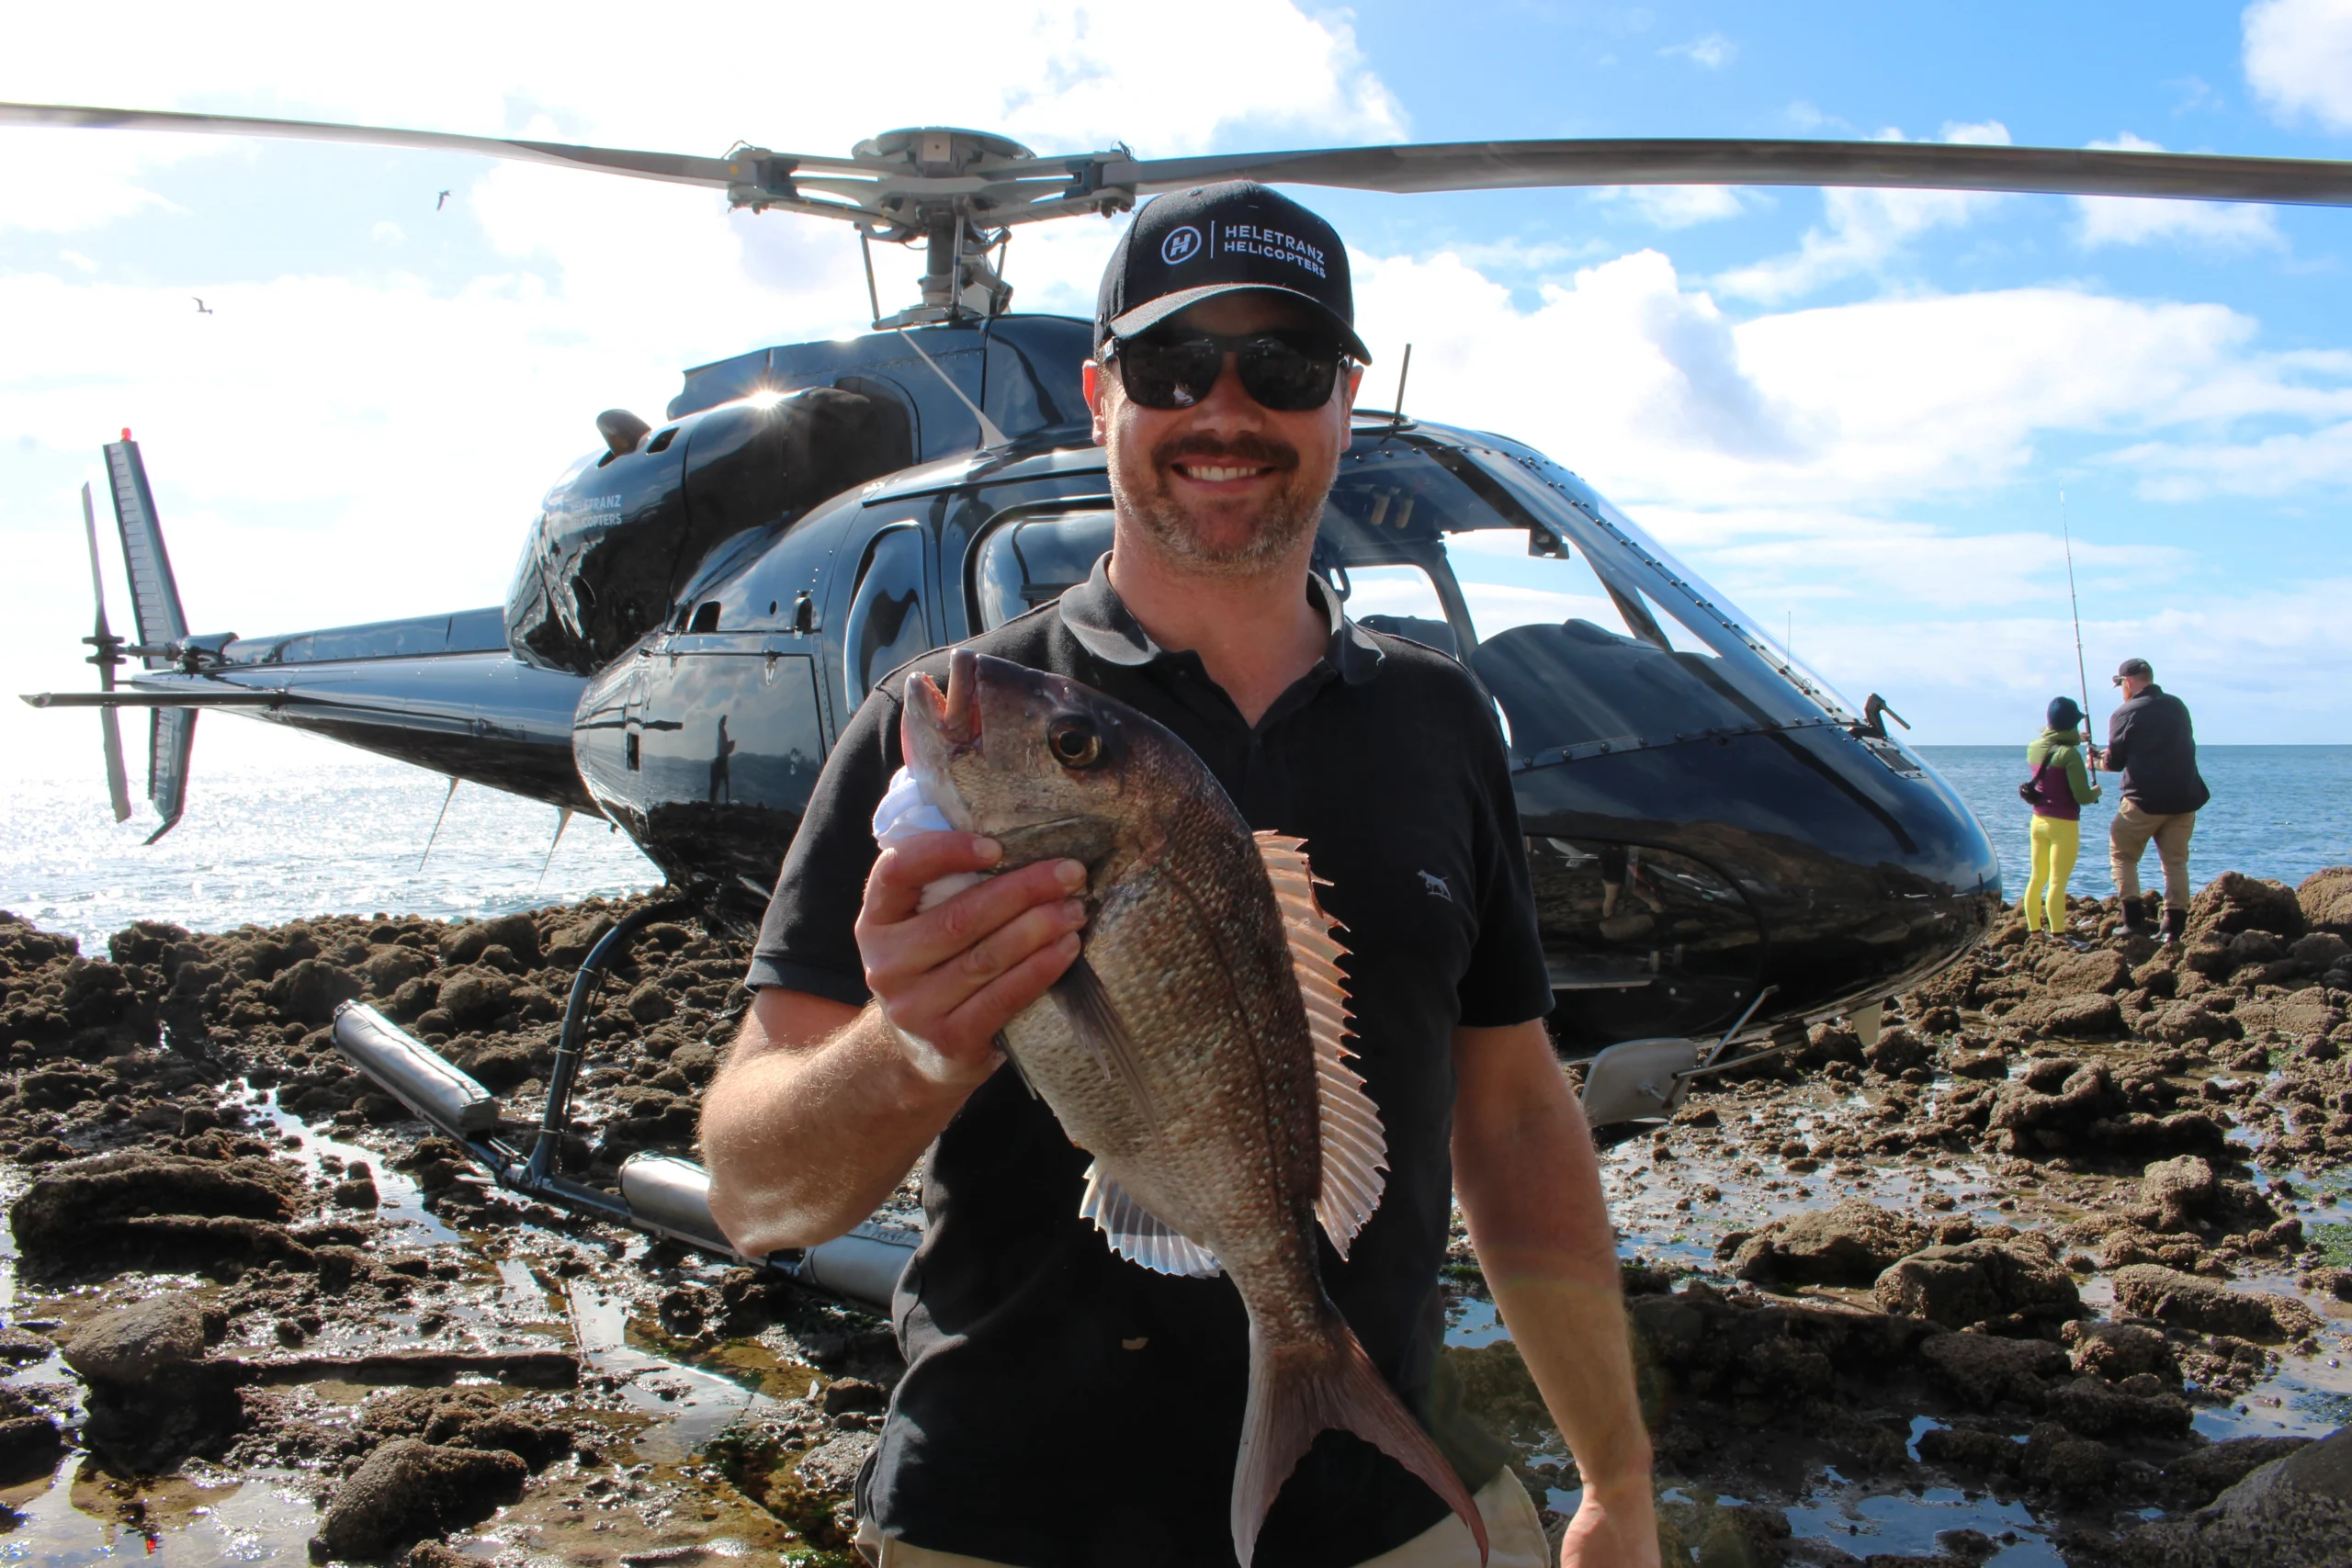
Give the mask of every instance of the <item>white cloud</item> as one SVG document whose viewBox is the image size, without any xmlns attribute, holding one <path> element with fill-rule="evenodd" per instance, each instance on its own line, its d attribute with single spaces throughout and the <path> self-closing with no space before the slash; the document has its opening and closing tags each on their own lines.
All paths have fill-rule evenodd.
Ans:
<svg viewBox="0 0 2352 1568">
<path fill-rule="evenodd" d="M 125 136 L 65 130 L 4 128 L 7 155 L 0 160 L 0 233 L 15 231 L 62 233 L 85 231 L 147 210 L 179 210 L 153 187 L 155 174 L 195 156 L 235 154 L 237 147 L 216 139 L 193 136 Z"/>
<path fill-rule="evenodd" d="M 1747 193 L 1737 187 L 1713 186 L 1600 186 L 1594 194 L 1600 199 L 1627 204 L 1645 220 L 1661 229 L 1675 230 L 1740 215 L 1747 209 Z"/>
<path fill-rule="evenodd" d="M 2072 433 L 2165 446 L 2165 453 L 2114 459 L 2127 475 L 2180 473 L 2196 462 L 2223 463 L 2233 431 L 2262 424 L 2305 430 L 2352 420 L 2352 355 L 2257 353 L 2254 321 L 2221 306 L 2135 301 L 2059 287 L 1884 300 L 1771 314 L 1734 324 L 1707 292 L 1687 288 L 1666 255 L 1644 250 L 1544 286 L 1532 310 L 1458 256 L 1356 259 L 1361 320 L 1374 344 L 1416 342 L 1413 402 L 1458 423 L 1509 432 L 1550 451 L 1629 505 L 1714 508 L 1734 504 L 1884 512 L 1905 503 L 2006 485 L 2028 468 L 2044 434 Z"/>
<path fill-rule="evenodd" d="M 0 367 L 0 537 L 13 570 L 0 577 L 0 649 L 27 689 L 85 684 L 75 640 L 87 627 L 75 490 L 95 469 L 97 444 L 126 424 L 141 435 L 190 614 L 207 628 L 265 632 L 498 601 L 534 502 L 565 465 L 592 445 L 594 411 L 621 404 L 658 417 L 684 364 L 863 328 L 867 304 L 856 243 L 847 226 L 728 213 L 716 193 L 504 164 L 434 182 L 462 185 L 437 220 L 432 279 L 387 269 L 400 231 L 370 211 L 341 251 L 312 243 L 299 187 L 285 191 L 283 234 L 260 226 L 180 254 L 108 226 L 218 197 L 187 160 L 285 167 L 285 148 L 231 138 L 0 130 L 0 225 L 74 235 L 74 252 L 0 276 L 0 319 L 11 323 Z M 393 18 L 277 4 L 250 6 L 237 18 L 133 0 L 103 10 L 40 7 L 10 17 L 0 97 L 277 115 L 717 152 L 741 136 L 784 150 L 837 153 L 889 125 L 956 123 L 998 128 L 1045 151 L 1085 151 L 1125 140 L 1147 156 L 1243 145 L 1403 139 L 1405 117 L 1340 19 L 1312 17 L 1284 0 L 1204 0 L 1191 15 L 1204 29 L 1252 40 L 1238 62 L 1210 73 L 1161 47 L 1163 20 L 1141 8 L 1051 0 L 915 51 L 899 13 L 811 8 L 785 19 L 791 57 L 743 42 L 715 49 L 708 29 L 647 26 L 641 7 L 591 4 L 568 8 L 560 28 L 523 10 L 431 0 Z M 1022 307 L 1086 310 L 1115 225 L 1096 220 L 1023 231 L 1011 257 Z M 887 305 L 910 299 L 919 256 L 877 248 Z M 408 154 L 334 151 L 360 186 Z M 0 744 L 54 735 L 53 715 L 0 718 Z M 222 724 L 208 750 L 216 758 L 251 728 Z"/>
<path fill-rule="evenodd" d="M 2275 208 L 2257 204 L 2161 200 L 2132 197 L 2077 197 L 2073 198 L 2077 211 L 2076 240 L 2086 248 L 2173 242 L 2223 254 L 2284 246 L 2286 241 L 2277 226 Z M 2094 141 L 2089 146 L 2098 149 L 2159 152 L 2162 145 L 2125 131 L 2113 141 Z"/>
<path fill-rule="evenodd" d="M 2346 0 L 2257 0 L 2244 12 L 2244 68 L 2254 93 L 2279 117 L 2291 121 L 2309 118 L 2335 130 L 2352 130 L 2352 5 Z"/>
<path fill-rule="evenodd" d="M 2201 742 L 2240 744 L 2343 734 L 2352 714 L 2333 682 L 2314 683 L 2313 672 L 2340 670 L 2352 661 L 2352 625 L 2341 613 L 2352 577 L 2317 578 L 2273 591 L 2206 593 L 2165 603 L 2165 596 L 2127 593 L 2086 601 L 2082 632 L 2095 708 L 2106 705 L 2101 672 L 2130 655 L 2149 659 L 2165 686 L 2190 701 Z M 2074 629 L 2061 599 L 2048 614 L 1976 614 L 1905 621 L 1898 637 L 1874 626 L 1797 617 L 1797 637 L 1807 662 L 1852 690 L 1877 688 L 1916 726 L 1911 739 L 1938 744 L 2022 740 L 2034 729 L 2048 697 L 2075 691 Z"/>
<path fill-rule="evenodd" d="M 2204 444 L 2161 442 L 2136 445 L 2111 455 L 2109 462 L 2140 473 L 2139 492 L 2152 500 L 2186 502 L 2220 495 L 2278 498 L 2324 488 L 2352 487 L 2352 420 L 2307 432 L 2278 432 L 2247 441 Z"/>
<path fill-rule="evenodd" d="M 1307 128 L 1340 141 L 1399 136 L 1404 120 L 1393 96 L 1364 62 L 1343 17 L 1313 17 L 1284 0 L 1200 0 L 1186 15 L 1200 36 L 1250 39 L 1212 72 L 1166 45 L 1165 18 L 1148 7 L 1058 0 L 991 13 L 988 26 L 957 29 L 936 48 L 909 47 L 910 23 L 899 13 L 811 6 L 767 18 L 786 55 L 746 37 L 719 48 L 707 28 L 647 26 L 642 7 L 605 0 L 566 6 L 560 26 L 541 8 L 422 0 L 394 16 L 321 12 L 295 0 L 257 0 L 226 26 L 220 15 L 158 0 L 128 0 L 103 8 L 44 7 L 12 17 L 0 98 L 188 108 L 503 134 L 548 114 L 553 138 L 717 153 L 740 138 L 779 149 L 839 154 L 858 138 L 904 123 L 982 125 L 1053 152 L 1103 147 L 1122 138 L 1148 156 L 1202 151 L 1240 126 Z M 115 133 L 82 133 L 94 145 Z"/>
<path fill-rule="evenodd" d="M 1874 273 L 1894 259 L 1912 241 L 1935 229 L 1962 226 L 2005 197 L 1984 193 L 1929 190 L 1833 188 L 1823 191 L 1826 226 L 1808 230 L 1795 253 L 1727 272 L 1715 281 L 1724 294 L 1770 304 L 1795 299 L 1848 277 Z M 2007 144 L 2012 140 L 2004 125 L 1989 122 L 1948 124 L 1939 139 L 1946 142 Z M 1899 130 L 1886 130 L 1877 140 L 1905 141 Z"/>
<path fill-rule="evenodd" d="M 1721 33 L 1711 31 L 1692 40 L 1662 48 L 1657 52 L 1664 57 L 1683 57 L 1702 69 L 1717 70 L 1730 63 L 1737 54 L 1738 45 Z"/>
<path fill-rule="evenodd" d="M 407 237 L 405 231 L 397 223 L 388 220 L 379 220 L 371 228 L 371 238 L 379 243 L 396 245 L 404 243 Z"/>
<path fill-rule="evenodd" d="M 2067 547 L 2055 528 L 1960 534 L 1902 517 L 1811 507 L 1689 509 L 1649 505 L 1641 519 L 1660 539 L 1694 560 L 1703 560 L 1711 579 L 1739 581 L 1747 592 L 1767 600 L 1897 602 L 1938 611 L 2040 603 L 2064 592 Z M 2167 546 L 2099 544 L 2077 539 L 2072 545 L 2075 568 L 2082 582 L 2097 578 L 2118 588 L 2145 590 L 2176 581 L 2195 564 L 2188 552 Z M 2054 497 L 2038 522 L 2056 523 Z"/>
</svg>

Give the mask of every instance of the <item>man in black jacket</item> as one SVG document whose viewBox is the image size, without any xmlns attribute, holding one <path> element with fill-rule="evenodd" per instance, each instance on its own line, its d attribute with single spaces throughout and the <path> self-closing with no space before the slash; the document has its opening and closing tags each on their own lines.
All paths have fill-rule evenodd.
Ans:
<svg viewBox="0 0 2352 1568">
<path fill-rule="evenodd" d="M 2151 839 L 2156 842 L 2165 880 L 2162 942 L 2173 943 L 2184 936 L 2191 889 L 2188 875 L 2188 849 L 2197 811 L 2210 800 L 2210 792 L 2198 771 L 2191 717 L 2185 703 L 2157 686 L 2145 659 L 2126 659 L 2113 679 L 2127 699 L 2110 715 L 2109 746 L 2094 761 L 2121 774 L 2122 802 L 2110 823 L 2111 872 L 2123 907 L 2125 934 L 2148 934 L 2139 880 L 2139 863 Z"/>
</svg>

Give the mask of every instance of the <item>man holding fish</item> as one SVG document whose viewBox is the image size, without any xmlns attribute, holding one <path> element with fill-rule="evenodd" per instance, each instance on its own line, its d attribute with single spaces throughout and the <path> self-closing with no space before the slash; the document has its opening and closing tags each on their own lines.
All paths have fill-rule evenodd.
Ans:
<svg viewBox="0 0 2352 1568">
<path fill-rule="evenodd" d="M 1589 1136 L 1542 1025 L 1551 1002 L 1501 739 L 1476 682 L 1444 655 L 1352 624 L 1308 564 L 1367 351 L 1354 332 L 1345 249 L 1322 220 L 1265 187 L 1233 182 L 1162 196 L 1140 211 L 1105 272 L 1087 389 L 1115 500 L 1114 550 L 1053 604 L 881 682 L 840 738 L 784 868 L 750 972 L 758 998 L 704 1114 L 715 1213 L 747 1255 L 817 1243 L 858 1223 L 924 1157 L 925 1239 L 899 1285 L 895 1314 L 909 1366 L 858 1493 L 861 1549 L 885 1568 L 1541 1563 L 1541 1528 L 1501 1447 L 1465 1420 L 1442 1359 L 1440 1275 L 1456 1193 L 1494 1299 L 1577 1461 L 1585 1490 L 1560 1559 L 1583 1568 L 1657 1562 L 1647 1439 L 1635 1399 L 1615 1257 Z"/>
</svg>

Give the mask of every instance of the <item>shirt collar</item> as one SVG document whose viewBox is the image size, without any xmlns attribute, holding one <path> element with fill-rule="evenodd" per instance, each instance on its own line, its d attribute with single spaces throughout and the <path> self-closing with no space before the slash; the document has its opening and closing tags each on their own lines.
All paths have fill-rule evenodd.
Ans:
<svg viewBox="0 0 2352 1568">
<path fill-rule="evenodd" d="M 1111 665 L 1140 667 L 1174 656 L 1159 645 L 1126 607 L 1107 577 L 1110 555 L 1106 552 L 1095 564 L 1087 581 L 1068 590 L 1059 600 L 1059 614 L 1066 627 L 1091 654 Z M 1362 684 L 1374 677 L 1385 658 L 1371 637 L 1346 616 L 1338 595 L 1317 574 L 1308 573 L 1306 592 L 1309 600 L 1330 627 L 1323 659 L 1347 684 Z"/>
</svg>

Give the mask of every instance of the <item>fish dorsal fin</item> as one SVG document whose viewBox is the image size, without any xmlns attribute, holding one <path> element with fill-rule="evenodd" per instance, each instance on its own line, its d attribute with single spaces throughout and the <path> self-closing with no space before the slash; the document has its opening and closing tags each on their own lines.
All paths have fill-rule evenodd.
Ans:
<svg viewBox="0 0 2352 1568">
<path fill-rule="evenodd" d="M 1260 830 L 1254 836 L 1283 918 L 1298 987 L 1312 1035 L 1317 1077 L 1321 1135 L 1321 1185 L 1316 1206 L 1317 1216 L 1341 1258 L 1382 1199 L 1387 1161 L 1383 1123 L 1360 1076 L 1350 1066 L 1348 998 L 1338 961 L 1347 951 L 1331 935 L 1340 924 L 1322 910 L 1314 890 L 1317 883 L 1299 839 Z"/>
<path fill-rule="evenodd" d="M 1223 1271 L 1216 1257 L 1143 1206 L 1116 1181 L 1103 1173 L 1098 1161 L 1089 1166 L 1079 1214 L 1102 1229 L 1113 1252 L 1155 1272 L 1185 1277 L 1215 1277 Z"/>
</svg>

